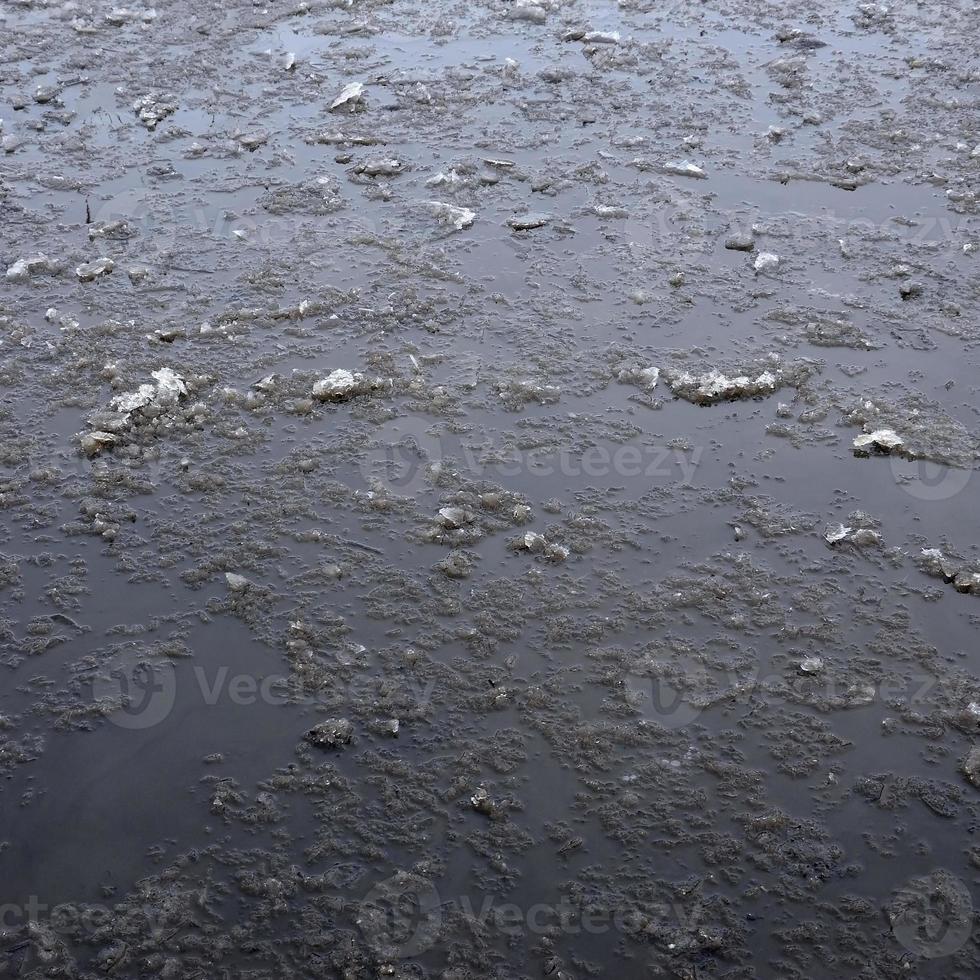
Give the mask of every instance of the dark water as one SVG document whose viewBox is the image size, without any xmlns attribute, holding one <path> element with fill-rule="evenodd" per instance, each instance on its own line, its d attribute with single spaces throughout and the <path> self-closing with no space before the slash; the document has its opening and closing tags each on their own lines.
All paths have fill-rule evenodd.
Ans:
<svg viewBox="0 0 980 980">
<path fill-rule="evenodd" d="M 151 7 L 6 2 L 0 96 L 0 550 L 2 975 L 38 977 L 938 977 L 975 976 L 980 689 L 976 663 L 976 522 L 980 83 L 972 5 L 586 3 L 193 5 L 176 0 Z M 902 442 L 892 453 L 854 454 L 855 437 L 888 429 Z M 306 734 L 322 722 L 346 735 L 331 747 Z M 364 89 L 331 112 L 349 83 Z M 105 257 L 112 271 L 75 270 Z"/>
</svg>

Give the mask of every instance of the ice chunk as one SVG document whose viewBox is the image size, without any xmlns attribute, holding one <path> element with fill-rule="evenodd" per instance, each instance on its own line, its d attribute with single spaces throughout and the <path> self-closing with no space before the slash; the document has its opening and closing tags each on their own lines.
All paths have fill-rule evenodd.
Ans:
<svg viewBox="0 0 980 980">
<path fill-rule="evenodd" d="M 445 507 L 440 509 L 438 513 L 440 522 L 447 528 L 459 528 L 473 521 L 473 514 L 461 507 Z"/>
<path fill-rule="evenodd" d="M 840 524 L 835 527 L 830 527 L 825 531 L 824 538 L 828 544 L 833 545 L 843 542 L 849 543 L 859 547 L 867 547 L 881 544 L 881 535 L 873 529 L 862 527 L 856 529 Z"/>
<path fill-rule="evenodd" d="M 901 453 L 904 448 L 904 440 L 893 429 L 883 428 L 859 435 L 853 441 L 853 452 L 855 456 L 866 457 L 875 453 L 882 454 Z"/>
<path fill-rule="evenodd" d="M 432 212 L 441 223 L 451 225 L 458 231 L 471 226 L 475 219 L 476 213 L 470 209 L 440 202 L 433 201 L 427 203 Z"/>
<path fill-rule="evenodd" d="M 356 396 L 369 393 L 382 387 L 384 383 L 380 378 L 370 378 L 359 372 L 354 372 L 344 369 L 337 369 L 325 378 L 320 380 L 315 383 L 312 391 L 313 397 L 321 401 L 343 401 Z"/>
<path fill-rule="evenodd" d="M 664 165 L 662 169 L 665 174 L 676 176 L 684 176 L 699 179 L 707 179 L 707 175 L 704 169 L 686 160 L 678 162 L 669 162 Z"/>
<path fill-rule="evenodd" d="M 548 224 L 551 219 L 548 215 L 540 213 L 533 213 L 525 215 L 512 217 L 507 223 L 510 228 L 516 231 L 520 231 L 531 230 L 542 227 Z"/>
<path fill-rule="evenodd" d="M 10 265 L 6 271 L 6 279 L 11 282 L 22 282 L 34 275 L 41 273 L 51 273 L 57 271 L 57 264 L 43 253 L 37 253 L 29 257 L 19 259 Z"/>
<path fill-rule="evenodd" d="M 754 267 L 757 272 L 768 272 L 775 271 L 780 265 L 780 258 L 777 254 L 769 252 L 761 252 L 756 258 L 754 262 Z"/>
<path fill-rule="evenodd" d="M 178 108 L 175 102 L 165 100 L 151 94 L 147 94 L 139 99 L 133 104 L 133 108 L 142 124 L 152 131 L 161 120 L 174 113 Z"/>
<path fill-rule="evenodd" d="M 79 280 L 83 282 L 88 282 L 112 272 L 114 268 L 114 263 L 109 257 L 102 257 L 96 260 L 79 265 L 75 271 Z"/>
<path fill-rule="evenodd" d="M 251 585 L 250 581 L 245 577 L 235 573 L 225 573 L 226 582 L 230 591 L 237 593 L 242 593 L 248 590 Z"/>
<path fill-rule="evenodd" d="M 87 456 L 92 457 L 96 456 L 117 442 L 117 436 L 111 433 L 99 430 L 83 434 L 78 437 L 83 451 Z"/>
<path fill-rule="evenodd" d="M 353 736 L 353 724 L 347 719 L 343 718 L 327 719 L 327 720 L 317 725 L 305 734 L 304 739 L 311 744 L 320 748 L 329 749 L 340 748 L 351 743 Z"/>
<path fill-rule="evenodd" d="M 354 82 L 345 86 L 333 101 L 330 107 L 331 112 L 344 107 L 348 107 L 353 112 L 357 106 L 363 102 L 364 85 L 360 82 Z"/>
<path fill-rule="evenodd" d="M 770 394 L 779 388 L 784 383 L 780 370 L 765 369 L 753 376 L 745 374 L 729 376 L 716 369 L 712 369 L 699 374 L 689 372 L 671 372 L 666 375 L 666 380 L 675 395 L 697 404 L 707 405 L 726 400 L 742 398 L 752 398 Z"/>
</svg>

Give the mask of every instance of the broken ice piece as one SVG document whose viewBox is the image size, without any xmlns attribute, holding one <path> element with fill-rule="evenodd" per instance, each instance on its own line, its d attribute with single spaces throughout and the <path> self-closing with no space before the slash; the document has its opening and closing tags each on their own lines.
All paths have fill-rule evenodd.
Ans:
<svg viewBox="0 0 980 980">
<path fill-rule="evenodd" d="M 345 369 L 337 369 L 325 378 L 320 380 L 315 383 L 312 391 L 313 397 L 321 401 L 342 401 L 355 396 L 368 393 L 381 387 L 383 383 L 380 378 L 369 378 L 359 372 L 352 372 Z"/>
<path fill-rule="evenodd" d="M 84 263 L 78 266 L 75 271 L 79 281 L 86 282 L 92 281 L 101 276 L 106 275 L 112 272 L 114 268 L 114 263 L 110 258 L 103 257 L 88 263 Z"/>
<path fill-rule="evenodd" d="M 132 106 L 139 119 L 148 129 L 153 130 L 162 119 L 176 112 L 177 107 L 175 103 L 163 100 L 155 96 L 149 94 L 140 98 Z"/>
<path fill-rule="evenodd" d="M 159 410 L 171 407 L 187 394 L 185 381 L 170 368 L 162 368 L 151 373 L 156 384 L 142 384 L 137 391 L 116 396 L 112 400 L 110 404 L 114 410 L 128 415 L 136 411 L 146 409 L 151 406 Z"/>
<path fill-rule="evenodd" d="M 304 735 L 304 740 L 320 748 L 339 748 L 351 743 L 353 736 L 353 724 L 345 718 L 329 719 L 315 726 Z"/>
<path fill-rule="evenodd" d="M 824 664 L 821 658 L 817 657 L 806 657 L 799 663 L 799 669 L 802 673 L 809 674 L 813 674 L 822 670 Z"/>
<path fill-rule="evenodd" d="M 754 262 L 754 269 L 758 272 L 766 272 L 775 271 L 780 265 L 780 258 L 777 254 L 769 252 L 762 252 L 756 258 Z"/>
<path fill-rule="evenodd" d="M 966 757 L 961 761 L 961 768 L 970 783 L 975 787 L 980 789 L 980 746 L 974 746 Z"/>
<path fill-rule="evenodd" d="M 117 442 L 117 438 L 114 434 L 103 431 L 97 430 L 79 435 L 80 446 L 87 456 L 92 457 L 99 455 L 102 451 L 112 446 Z"/>
<path fill-rule="evenodd" d="M 619 368 L 616 372 L 616 378 L 621 383 L 632 384 L 647 390 L 653 390 L 657 385 L 660 375 L 660 368 L 653 366 L 643 367 L 628 365 Z"/>
<path fill-rule="evenodd" d="M 677 396 L 697 404 L 707 405 L 726 400 L 741 398 L 751 398 L 772 393 L 782 385 L 780 373 L 765 369 L 754 377 L 747 375 L 728 376 L 714 368 L 704 373 L 676 372 L 667 375 L 667 383 Z"/>
<path fill-rule="evenodd" d="M 699 179 L 706 179 L 708 174 L 700 167 L 688 161 L 684 160 L 679 162 L 668 162 L 662 167 L 662 171 L 666 174 L 676 176 L 684 176 Z"/>
<path fill-rule="evenodd" d="M 345 86 L 333 101 L 330 106 L 330 112 L 346 106 L 352 111 L 363 101 L 364 84 L 360 82 L 354 82 Z"/>
<path fill-rule="evenodd" d="M 900 453 L 904 448 L 904 440 L 893 429 L 879 429 L 869 433 L 865 433 L 858 436 L 853 440 L 853 452 L 856 457 L 867 457 L 875 453 L 880 454 Z"/>
<path fill-rule="evenodd" d="M 226 582 L 230 591 L 237 593 L 242 593 L 248 590 L 251 584 L 247 578 L 238 574 L 229 572 L 225 574 Z"/>
<path fill-rule="evenodd" d="M 444 507 L 439 510 L 438 514 L 440 522 L 443 526 L 454 529 L 459 528 L 473 521 L 473 516 L 470 512 L 463 508 L 457 507 Z"/>
<path fill-rule="evenodd" d="M 842 542 L 847 542 L 859 547 L 865 547 L 881 544 L 881 537 L 878 532 L 868 528 L 853 529 L 842 524 L 827 529 L 824 536 L 828 544 L 832 545 Z"/>
<path fill-rule="evenodd" d="M 432 212 L 441 223 L 451 225 L 458 231 L 471 226 L 475 219 L 476 213 L 469 209 L 440 202 L 433 201 L 427 203 Z"/>
<path fill-rule="evenodd" d="M 980 573 L 973 571 L 959 571 L 953 579 L 954 588 L 961 593 L 976 595 L 980 595 Z"/>
<path fill-rule="evenodd" d="M 29 277 L 39 273 L 49 273 L 57 271 L 57 266 L 50 258 L 43 253 L 36 253 L 35 255 L 17 260 L 6 269 L 6 280 L 13 282 L 25 282 Z"/>
<path fill-rule="evenodd" d="M 531 230 L 542 227 L 548 224 L 551 218 L 548 215 L 540 213 L 533 213 L 525 215 L 512 217 L 507 223 L 510 228 L 516 231 L 522 231 Z"/>
</svg>

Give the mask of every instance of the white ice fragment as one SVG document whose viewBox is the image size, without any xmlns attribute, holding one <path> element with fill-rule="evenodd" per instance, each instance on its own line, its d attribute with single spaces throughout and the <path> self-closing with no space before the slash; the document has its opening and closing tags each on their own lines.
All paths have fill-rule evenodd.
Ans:
<svg viewBox="0 0 980 980">
<path fill-rule="evenodd" d="M 697 179 L 706 179 L 707 175 L 703 168 L 685 160 L 678 162 L 669 162 L 664 165 L 663 170 L 666 174 L 678 176 L 685 176 Z"/>
<path fill-rule="evenodd" d="M 312 391 L 313 397 L 321 401 L 342 401 L 355 396 L 369 393 L 382 387 L 384 383 L 381 378 L 370 378 L 359 372 L 354 372 L 344 369 L 337 369 L 325 378 L 320 380 L 315 383 Z"/>
<path fill-rule="evenodd" d="M 337 369 L 326 378 L 315 383 L 313 390 L 314 397 L 324 400 L 341 399 L 353 393 L 362 375 L 343 369 Z"/>
<path fill-rule="evenodd" d="M 83 282 L 88 282 L 112 272 L 115 266 L 113 261 L 107 257 L 102 257 L 96 260 L 79 265 L 75 271 L 79 280 Z"/>
<path fill-rule="evenodd" d="M 853 451 L 856 456 L 866 457 L 873 453 L 888 454 L 901 451 L 904 447 L 904 440 L 894 430 L 886 428 L 862 434 L 853 439 Z"/>
<path fill-rule="evenodd" d="M 459 507 L 445 507 L 440 509 L 438 513 L 440 522 L 446 527 L 456 529 L 472 522 L 473 516 L 470 512 L 463 508 Z"/>
<path fill-rule="evenodd" d="M 441 223 L 451 225 L 458 231 L 471 226 L 475 219 L 476 213 L 469 209 L 431 200 L 428 204 L 432 212 Z"/>
<path fill-rule="evenodd" d="M 676 395 L 694 403 L 709 404 L 719 401 L 737 398 L 749 398 L 770 394 L 780 386 L 781 380 L 777 374 L 767 369 L 753 377 L 746 375 L 728 376 L 714 368 L 702 374 L 683 372 L 669 375 L 667 379 L 668 384 Z"/>
<path fill-rule="evenodd" d="M 363 101 L 364 84 L 360 82 L 354 82 L 345 86 L 333 101 L 330 107 L 330 111 L 334 111 L 345 106 L 349 106 L 353 112 L 354 107 Z"/>
<path fill-rule="evenodd" d="M 10 265 L 6 271 L 7 281 L 16 282 L 26 281 L 29 277 L 39 273 L 50 273 L 56 270 L 56 264 L 46 255 L 40 252 L 31 256 L 19 259 Z"/>
<path fill-rule="evenodd" d="M 764 272 L 775 271 L 780 265 L 780 258 L 777 254 L 769 252 L 761 252 L 756 258 L 754 262 L 754 267 L 757 272 Z"/>
<path fill-rule="evenodd" d="M 226 582 L 229 588 L 232 592 L 241 593 L 247 591 L 251 584 L 248 579 L 241 575 L 229 572 L 225 574 Z"/>
</svg>

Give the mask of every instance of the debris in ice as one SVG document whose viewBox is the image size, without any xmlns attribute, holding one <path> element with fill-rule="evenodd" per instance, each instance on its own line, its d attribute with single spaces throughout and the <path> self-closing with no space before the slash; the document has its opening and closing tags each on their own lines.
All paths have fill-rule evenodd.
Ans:
<svg viewBox="0 0 980 980">
<path fill-rule="evenodd" d="M 875 546 L 881 544 L 881 536 L 879 532 L 869 528 L 860 528 L 856 529 L 840 524 L 834 527 L 829 527 L 823 535 L 828 544 L 833 545 L 843 542 L 849 543 L 859 547 Z"/>
<path fill-rule="evenodd" d="M 638 365 L 628 364 L 616 368 L 616 378 L 620 383 L 631 384 L 649 391 L 655 389 L 660 376 L 660 368 L 653 366 L 642 367 Z"/>
<path fill-rule="evenodd" d="M 112 399 L 108 410 L 96 413 L 90 420 L 93 425 L 93 430 L 78 437 L 83 451 L 90 456 L 99 455 L 103 450 L 119 443 L 123 435 L 135 424 L 164 417 L 187 395 L 187 389 L 184 380 L 168 367 L 151 373 L 155 383 L 142 384 L 135 392 L 121 394 Z M 108 364 L 107 369 L 114 372 L 116 366 Z"/>
<path fill-rule="evenodd" d="M 115 444 L 118 440 L 116 435 L 104 431 L 96 430 L 79 436 L 80 445 L 84 453 L 89 457 L 93 457 L 98 455 Z"/>
<path fill-rule="evenodd" d="M 526 533 L 510 541 L 509 546 L 511 550 L 524 551 L 534 554 L 539 554 L 552 562 L 563 562 L 569 557 L 570 551 L 567 547 L 553 542 L 549 542 L 545 536 L 536 532 L 526 532 Z"/>
<path fill-rule="evenodd" d="M 497 384 L 498 395 L 508 409 L 517 410 L 532 402 L 544 405 L 558 402 L 561 395 L 561 389 L 553 385 L 542 384 L 528 379 L 513 378 Z"/>
<path fill-rule="evenodd" d="M 471 226 L 475 219 L 476 213 L 470 209 L 440 202 L 431 201 L 428 205 L 432 212 L 441 223 L 450 225 L 458 231 Z"/>
<path fill-rule="evenodd" d="M 620 40 L 620 33 L 613 31 L 602 31 L 579 29 L 572 29 L 565 32 L 562 36 L 562 41 L 578 41 L 588 44 L 617 44 Z"/>
<path fill-rule="evenodd" d="M 250 581 L 245 577 L 235 573 L 225 573 L 226 582 L 230 591 L 237 593 L 242 593 L 248 590 L 251 585 Z"/>
<path fill-rule="evenodd" d="M 961 766 L 963 773 L 971 784 L 978 789 L 980 789 L 980 746 L 974 746 L 962 761 Z"/>
<path fill-rule="evenodd" d="M 162 410 L 172 407 L 188 393 L 184 380 L 169 367 L 152 372 L 155 384 L 144 384 L 135 392 L 116 396 L 110 403 L 114 410 L 127 414 L 150 407 Z"/>
<path fill-rule="evenodd" d="M 75 271 L 77 276 L 80 281 L 85 282 L 93 281 L 97 278 L 112 272 L 115 266 L 113 261 L 107 257 L 103 257 L 88 263 L 84 263 L 78 266 Z"/>
<path fill-rule="evenodd" d="M 133 104 L 133 108 L 142 124 L 152 130 L 166 117 L 176 112 L 178 107 L 175 102 L 163 100 L 151 94 L 147 94 L 139 99 Z"/>
<path fill-rule="evenodd" d="M 755 242 L 754 237 L 751 232 L 741 232 L 731 235 L 725 242 L 724 247 L 729 250 L 749 252 L 754 250 L 755 246 Z"/>
<path fill-rule="evenodd" d="M 780 367 L 774 365 L 753 376 L 746 374 L 729 376 L 716 369 L 697 374 L 689 372 L 665 371 L 665 381 L 676 396 L 696 404 L 706 405 L 728 400 L 754 398 L 771 394 L 788 381 Z"/>
<path fill-rule="evenodd" d="M 252 152 L 269 141 L 269 134 L 264 131 L 251 131 L 253 132 L 237 133 L 232 137 L 242 148 Z"/>
<path fill-rule="evenodd" d="M 373 177 L 380 176 L 395 176 L 405 171 L 405 164 L 394 158 L 372 158 L 355 166 L 354 173 Z"/>
<path fill-rule="evenodd" d="M 363 101 L 364 84 L 360 82 L 354 82 L 345 86 L 333 101 L 330 106 L 330 112 L 346 106 L 353 112 Z"/>
<path fill-rule="evenodd" d="M 926 574 L 943 579 L 947 584 L 952 584 L 957 591 L 965 594 L 980 595 L 980 570 L 970 567 L 961 559 L 945 555 L 940 549 L 931 548 L 922 550 L 918 560 L 919 566 Z"/>
<path fill-rule="evenodd" d="M 433 187 L 446 185 L 451 186 L 464 183 L 463 179 L 455 169 L 451 169 L 447 172 L 439 172 L 425 181 L 426 187 Z"/>
<path fill-rule="evenodd" d="M 904 440 L 893 429 L 883 428 L 857 436 L 853 441 L 853 452 L 856 457 L 867 457 L 873 454 L 902 454 L 904 450 Z"/>
<path fill-rule="evenodd" d="M 707 179 L 707 174 L 704 169 L 688 161 L 684 160 L 679 162 L 669 162 L 663 165 L 662 172 L 669 175 L 678 176 L 684 176 L 699 179 Z"/>
<path fill-rule="evenodd" d="M 507 15 L 510 20 L 524 20 L 538 24 L 545 23 L 548 12 L 544 3 L 539 0 L 517 0 L 514 6 L 510 8 Z"/>
<path fill-rule="evenodd" d="M 6 279 L 11 282 L 20 282 L 27 281 L 31 276 L 41 273 L 51 274 L 57 272 L 59 268 L 58 264 L 43 253 L 37 253 L 29 257 L 19 259 L 10 265 L 6 271 Z"/>
<path fill-rule="evenodd" d="M 125 219 L 119 219 L 107 222 L 99 221 L 88 227 L 88 238 L 93 241 L 97 238 L 104 238 L 114 240 L 127 240 L 136 234 L 135 230 Z"/>
<path fill-rule="evenodd" d="M 451 528 L 460 528 L 465 525 L 473 522 L 474 516 L 471 512 L 463 508 L 457 507 L 445 507 L 440 509 L 438 513 L 440 522 L 444 527 Z"/>
<path fill-rule="evenodd" d="M 353 736 L 353 724 L 347 719 L 341 718 L 327 720 L 315 726 L 304 735 L 304 740 L 319 748 L 330 749 L 340 748 L 351 743 Z"/>
<path fill-rule="evenodd" d="M 510 228 L 516 231 L 523 231 L 536 229 L 544 226 L 548 224 L 550 220 L 550 216 L 542 213 L 533 213 L 525 215 L 512 217 L 507 223 Z"/>
<path fill-rule="evenodd" d="M 139 20 L 146 24 L 152 23 L 157 17 L 157 10 L 151 9 L 144 11 L 139 11 L 124 7 L 111 9 L 105 16 L 105 20 L 112 26 L 122 26 L 129 22 Z"/>
<path fill-rule="evenodd" d="M 318 381 L 314 384 L 312 392 L 313 397 L 321 401 L 343 401 L 356 396 L 365 394 L 378 390 L 384 386 L 385 382 L 379 378 L 370 378 L 359 372 L 352 372 L 345 369 L 337 369 L 325 378 Z"/>
<path fill-rule="evenodd" d="M 756 258 L 754 262 L 754 269 L 758 272 L 766 272 L 775 271 L 780 265 L 780 258 L 777 254 L 769 252 L 762 252 Z"/>
</svg>

